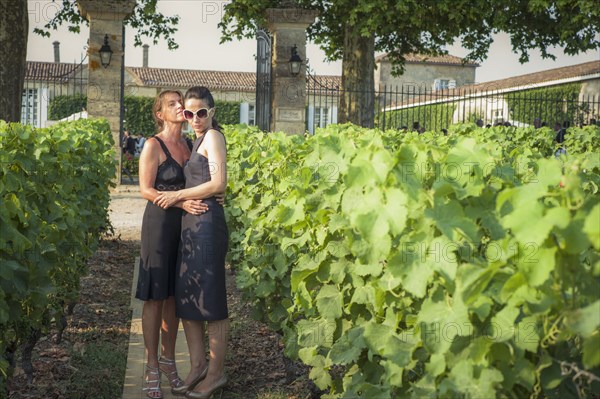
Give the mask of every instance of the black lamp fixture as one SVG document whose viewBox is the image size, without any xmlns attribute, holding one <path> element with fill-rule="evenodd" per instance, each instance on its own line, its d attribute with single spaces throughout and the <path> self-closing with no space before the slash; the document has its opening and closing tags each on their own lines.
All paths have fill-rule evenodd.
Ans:
<svg viewBox="0 0 600 399">
<path fill-rule="evenodd" d="M 291 49 L 291 57 L 289 61 L 289 66 L 290 74 L 293 76 L 297 76 L 300 72 L 301 67 L 303 63 L 303 61 L 298 54 L 296 44 L 294 44 Z"/>
<path fill-rule="evenodd" d="M 99 51 L 101 60 L 101 63 L 104 68 L 107 68 L 110 64 L 111 59 L 113 52 L 108 43 L 108 35 L 106 34 L 104 38 L 104 43 L 102 47 L 101 47 Z"/>
</svg>

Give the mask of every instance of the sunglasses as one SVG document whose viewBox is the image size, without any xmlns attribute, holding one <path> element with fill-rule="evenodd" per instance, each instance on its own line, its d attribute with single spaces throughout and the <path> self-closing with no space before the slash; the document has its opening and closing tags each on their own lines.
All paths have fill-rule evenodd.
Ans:
<svg viewBox="0 0 600 399">
<path fill-rule="evenodd" d="M 213 108 L 208 109 L 204 108 L 201 108 L 194 112 L 186 109 L 182 112 L 185 118 L 190 120 L 194 118 L 196 115 L 199 119 L 203 119 L 208 117 L 210 113 L 215 109 Z"/>
</svg>

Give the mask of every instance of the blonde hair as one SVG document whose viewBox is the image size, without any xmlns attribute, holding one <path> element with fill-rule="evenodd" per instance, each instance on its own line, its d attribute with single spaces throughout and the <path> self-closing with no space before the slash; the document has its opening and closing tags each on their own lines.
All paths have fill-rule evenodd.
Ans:
<svg viewBox="0 0 600 399">
<path fill-rule="evenodd" d="M 163 90 L 155 99 L 152 108 L 152 116 L 156 124 L 157 132 L 159 132 L 163 129 L 164 125 L 164 121 L 162 119 L 158 118 L 157 113 L 162 111 L 164 104 L 164 97 L 168 94 L 175 94 L 179 95 L 181 101 L 183 100 L 183 96 L 181 92 L 177 90 Z"/>
</svg>

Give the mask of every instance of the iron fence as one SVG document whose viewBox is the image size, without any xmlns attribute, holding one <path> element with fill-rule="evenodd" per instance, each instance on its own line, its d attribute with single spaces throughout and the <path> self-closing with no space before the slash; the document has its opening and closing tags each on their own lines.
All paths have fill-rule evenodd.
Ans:
<svg viewBox="0 0 600 399">
<path fill-rule="evenodd" d="M 364 98 L 373 95 L 375 99 L 374 124 L 380 129 L 430 130 L 441 131 L 454 123 L 474 122 L 483 126 L 506 125 L 522 127 L 532 126 L 536 124 L 554 127 L 556 124 L 574 126 L 586 125 L 598 120 L 600 116 L 600 96 L 596 94 L 581 94 L 581 83 L 572 85 L 538 88 L 484 89 L 473 87 L 434 90 L 429 86 L 408 85 L 404 86 L 383 86 L 367 93 L 359 90 L 346 90 L 349 98 Z M 338 80 L 328 80 L 308 74 L 307 81 L 307 95 L 308 99 L 307 114 L 307 130 L 312 133 L 318 128 L 337 121 L 337 109 L 343 92 Z"/>
</svg>

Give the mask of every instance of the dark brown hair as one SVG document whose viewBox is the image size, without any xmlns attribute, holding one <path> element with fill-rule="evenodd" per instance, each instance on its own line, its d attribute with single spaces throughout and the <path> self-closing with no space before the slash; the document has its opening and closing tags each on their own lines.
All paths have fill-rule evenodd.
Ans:
<svg viewBox="0 0 600 399">
<path fill-rule="evenodd" d="M 184 102 L 189 99 L 196 99 L 204 101 L 208 104 L 209 108 L 215 108 L 215 102 L 213 97 L 209 89 L 203 86 L 195 86 L 188 89 L 185 94 L 184 98 Z M 221 127 L 213 115 L 212 122 L 212 128 L 219 131 L 223 131 Z"/>
<path fill-rule="evenodd" d="M 181 100 L 183 98 L 182 93 L 177 90 L 163 90 L 155 99 L 152 108 L 152 115 L 155 122 L 157 128 L 157 132 L 159 132 L 163 129 L 164 125 L 164 121 L 158 118 L 157 113 L 162 111 L 164 104 L 164 97 L 168 94 L 178 94 Z"/>
</svg>

